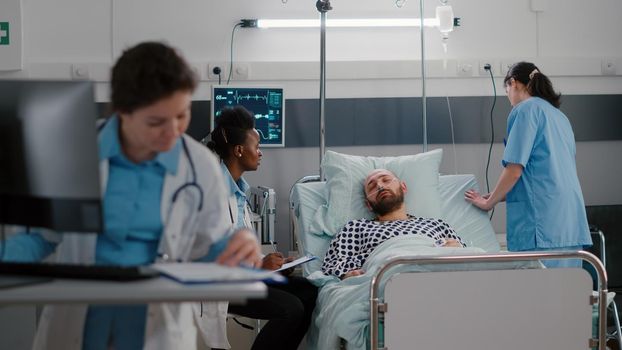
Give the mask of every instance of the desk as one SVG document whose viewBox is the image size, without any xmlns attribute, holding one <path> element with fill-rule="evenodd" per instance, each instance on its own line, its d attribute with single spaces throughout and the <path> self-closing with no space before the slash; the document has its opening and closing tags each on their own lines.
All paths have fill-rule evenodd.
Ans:
<svg viewBox="0 0 622 350">
<path fill-rule="evenodd" d="M 227 301 L 235 303 L 242 303 L 249 298 L 264 298 L 267 293 L 267 288 L 262 282 L 230 283 L 193 284 L 189 285 L 176 282 L 164 277 L 128 282 L 59 279 L 43 283 L 4 289 L 0 290 L 0 304 L 58 304 L 77 303 L 100 304 L 138 304 L 162 302 L 211 301 Z"/>
</svg>

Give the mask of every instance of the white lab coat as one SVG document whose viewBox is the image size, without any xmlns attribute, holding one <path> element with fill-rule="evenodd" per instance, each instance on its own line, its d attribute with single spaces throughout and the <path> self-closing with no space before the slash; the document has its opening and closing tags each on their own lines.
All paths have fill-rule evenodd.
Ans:
<svg viewBox="0 0 622 350">
<path fill-rule="evenodd" d="M 218 348 L 227 349 L 231 348 L 227 338 L 226 327 L 226 318 L 228 314 L 228 302 L 205 302 L 193 305 L 194 310 L 193 314 L 204 342 L 209 346 L 213 348 Z M 228 193 L 228 213 L 227 218 L 233 225 L 233 227 L 237 227 L 238 211 L 237 200 L 234 193 Z M 244 208 L 244 227 L 252 228 L 250 209 L 246 205 Z"/>
<path fill-rule="evenodd" d="M 238 221 L 238 210 L 237 199 L 234 193 L 230 193 L 228 202 L 229 206 L 229 210 L 231 211 L 231 215 L 233 219 L 233 226 L 236 227 L 238 226 L 237 219 Z M 248 205 L 244 205 L 244 219 L 243 226 L 247 228 L 253 229 L 251 218 L 250 210 Z"/>
<path fill-rule="evenodd" d="M 165 222 L 159 247 L 159 262 L 170 261 L 187 261 L 203 257 L 214 242 L 231 233 L 232 229 L 226 204 L 227 192 L 218 161 L 210 151 L 199 143 L 184 135 L 185 140 L 196 169 L 197 181 L 203 192 L 203 208 L 198 212 L 199 200 L 199 191 L 191 185 L 180 192 L 174 204 L 172 202 L 172 194 L 184 184 L 192 181 L 192 174 L 187 155 L 182 151 L 180 155 L 177 175 L 165 174 L 161 203 L 161 216 Z M 210 338 L 208 345 L 222 345 L 226 340 L 225 326 L 226 319 L 209 319 L 204 317 L 206 324 L 197 324 L 193 316 L 192 303 L 160 303 L 148 305 L 144 349 L 197 349 L 197 327 L 201 327 L 203 333 Z M 81 349 L 83 330 L 88 305 L 57 305 L 44 307 L 32 349 Z M 93 263 L 95 259 L 96 235 L 44 233 L 46 239 L 59 241 L 56 254 L 59 262 Z M 103 194 L 107 184 L 108 170 L 108 161 L 104 160 L 100 162 L 100 172 Z"/>
</svg>

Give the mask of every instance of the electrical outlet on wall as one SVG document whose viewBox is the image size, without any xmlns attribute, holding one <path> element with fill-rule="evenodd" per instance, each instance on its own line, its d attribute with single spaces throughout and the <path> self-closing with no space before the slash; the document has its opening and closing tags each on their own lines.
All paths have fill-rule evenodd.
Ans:
<svg viewBox="0 0 622 350">
<path fill-rule="evenodd" d="M 214 62 L 209 64 L 208 62 L 207 73 L 208 80 L 213 80 L 218 81 L 220 76 L 221 83 L 226 83 L 228 75 L 228 67 L 229 67 L 228 63 L 222 62 Z"/>
<path fill-rule="evenodd" d="M 232 79 L 235 80 L 248 80 L 249 78 L 250 65 L 247 63 L 235 63 L 233 64 L 232 73 Z"/>
<path fill-rule="evenodd" d="M 515 60 L 517 61 L 502 61 L 501 63 L 500 72 L 499 72 L 501 76 L 505 76 L 509 70 L 515 63 L 519 61 L 520 60 Z"/>
<path fill-rule="evenodd" d="M 72 64 L 71 67 L 71 75 L 73 80 L 88 80 L 90 76 L 89 69 L 87 64 Z"/>
<path fill-rule="evenodd" d="M 478 66 L 478 72 L 480 76 L 488 76 L 490 75 L 489 71 L 485 69 L 485 65 L 489 65 L 493 75 L 499 75 L 500 71 L 499 66 L 500 68 L 500 65 L 498 61 L 488 59 L 486 60 L 480 60 Z"/>
<path fill-rule="evenodd" d="M 457 76 L 464 77 L 471 77 L 473 74 L 473 64 L 469 62 L 458 62 L 457 66 L 456 67 L 457 71 L 456 72 Z"/>
<path fill-rule="evenodd" d="M 601 59 L 601 74 L 604 75 L 616 75 L 616 61 L 611 58 Z"/>
</svg>

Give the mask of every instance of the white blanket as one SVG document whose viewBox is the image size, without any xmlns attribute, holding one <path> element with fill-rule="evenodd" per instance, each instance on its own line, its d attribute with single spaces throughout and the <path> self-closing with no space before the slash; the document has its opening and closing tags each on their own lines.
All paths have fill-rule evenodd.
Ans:
<svg viewBox="0 0 622 350">
<path fill-rule="evenodd" d="M 424 256 L 477 254 L 485 254 L 484 250 L 477 248 L 463 248 L 435 247 L 433 239 L 423 236 L 401 236 L 390 239 L 378 246 L 363 265 L 364 275 L 351 277 L 342 281 L 334 276 L 327 276 L 318 271 L 307 277 L 320 288 L 312 324 L 309 331 L 308 338 L 310 349 L 327 350 L 339 348 L 339 338 L 346 340 L 348 344 L 348 349 L 368 349 L 370 281 L 376 271 L 390 259 L 399 256 L 419 257 Z M 463 264 L 415 265 L 397 267 L 391 272 L 406 271 L 435 271 L 478 270 L 496 268 L 526 268 L 538 266 L 534 263 L 496 263 L 485 265 L 478 263 Z"/>
</svg>

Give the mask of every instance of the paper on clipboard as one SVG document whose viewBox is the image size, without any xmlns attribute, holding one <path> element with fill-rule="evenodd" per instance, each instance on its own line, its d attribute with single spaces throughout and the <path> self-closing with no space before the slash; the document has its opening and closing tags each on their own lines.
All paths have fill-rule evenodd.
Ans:
<svg viewBox="0 0 622 350">
<path fill-rule="evenodd" d="M 288 269 L 316 259 L 317 257 L 312 255 L 308 255 L 297 259 L 288 263 L 283 264 L 277 271 L 287 270 Z"/>
<path fill-rule="evenodd" d="M 197 283 L 241 282 L 258 281 L 284 282 L 285 278 L 279 274 L 272 271 L 261 270 L 239 267 L 229 267 L 214 263 L 196 262 L 191 263 L 158 263 L 151 266 L 159 271 L 164 275 L 179 282 L 188 284 Z"/>
</svg>

